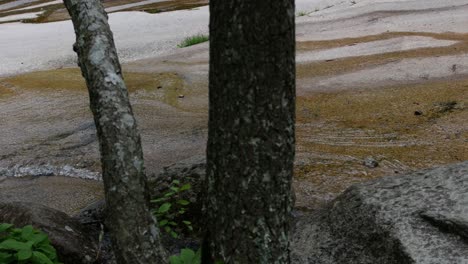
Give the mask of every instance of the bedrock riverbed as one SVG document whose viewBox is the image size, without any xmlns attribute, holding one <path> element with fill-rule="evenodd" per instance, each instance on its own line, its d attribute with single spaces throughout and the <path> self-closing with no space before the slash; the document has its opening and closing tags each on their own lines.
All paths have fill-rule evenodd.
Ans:
<svg viewBox="0 0 468 264">
<path fill-rule="evenodd" d="M 304 210 L 313 209 L 335 197 L 352 184 L 385 175 L 393 175 L 468 159 L 468 110 L 468 36 L 466 12 L 468 7 L 463 1 L 428 1 L 423 8 L 414 1 L 359 1 L 355 4 L 345 1 L 304 1 L 298 1 L 297 34 L 297 154 L 295 176 L 296 206 Z M 12 31 L 32 26 L 44 34 L 59 25 L 70 27 L 68 21 L 38 25 L 2 24 L 0 28 L 1 36 L 14 36 L 0 39 L 0 56 L 7 58 L 0 66 L 0 119 L 2 123 L 0 127 L 0 199 L 37 201 L 72 214 L 86 204 L 102 198 L 102 186 L 98 180 L 100 167 L 96 137 L 85 86 L 78 69 L 73 67 L 75 55 L 71 52 L 72 35 L 68 35 L 58 44 L 52 40 L 35 42 L 35 35 L 17 36 Z M 145 48 L 132 41 L 118 23 L 112 24 L 116 34 L 116 43 L 124 59 L 124 73 L 142 136 L 146 165 L 148 173 L 156 173 L 163 167 L 204 153 L 207 135 L 208 83 L 208 43 L 181 49 L 175 46 L 186 35 L 207 29 L 207 9 L 203 7 L 197 10 L 187 10 L 156 14 L 138 14 L 132 34 L 141 29 L 138 25 L 162 22 L 176 25 L 182 15 L 189 23 L 183 23 L 184 32 L 168 26 L 158 30 L 170 30 L 173 34 L 145 34 Z M 17 41 L 30 41 L 33 52 L 26 53 L 20 50 Z M 112 21 L 135 13 L 118 13 L 110 16 Z M 52 54 L 43 51 L 51 48 L 59 51 Z M 73 33 L 69 27 L 62 34 Z M 53 57 L 63 51 L 62 58 Z M 65 197 L 67 190 L 74 194 Z"/>
</svg>

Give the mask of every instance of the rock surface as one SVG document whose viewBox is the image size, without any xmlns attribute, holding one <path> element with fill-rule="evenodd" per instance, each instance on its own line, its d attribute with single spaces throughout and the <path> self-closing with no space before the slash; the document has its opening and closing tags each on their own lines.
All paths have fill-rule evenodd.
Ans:
<svg viewBox="0 0 468 264">
<path fill-rule="evenodd" d="M 56 248 L 60 261 L 67 264 L 87 264 L 94 263 L 98 255 L 97 248 L 97 241 L 93 237 L 78 221 L 74 220 L 64 213 L 38 204 L 15 202 L 9 203 L 0 203 L 0 222 L 11 223 L 18 227 L 22 227 L 30 224 L 48 234 L 53 246 Z"/>
<path fill-rule="evenodd" d="M 445 264 L 468 263 L 468 162 L 421 171 L 401 176 L 387 177 L 355 185 L 351 187 L 321 211 L 303 217 L 297 222 L 295 234 L 292 240 L 293 263 L 334 264 L 404 264 L 409 263 L 432 264 Z"/>
<path fill-rule="evenodd" d="M 82 179 L 59 176 L 43 176 L 21 177 L 0 177 L 0 202 L 34 202 L 66 213 L 69 215 L 75 215 L 83 208 L 90 204 L 103 199 L 104 195 L 102 182 Z"/>
</svg>

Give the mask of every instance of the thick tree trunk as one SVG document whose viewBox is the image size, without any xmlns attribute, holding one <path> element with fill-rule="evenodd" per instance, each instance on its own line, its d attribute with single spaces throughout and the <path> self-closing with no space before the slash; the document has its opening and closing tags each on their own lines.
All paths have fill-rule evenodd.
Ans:
<svg viewBox="0 0 468 264">
<path fill-rule="evenodd" d="M 99 0 L 64 0 L 65 4 L 72 18 L 77 39 L 73 49 L 78 53 L 79 64 L 88 87 L 90 98 L 90 103 L 97 129 L 100 146 L 103 176 L 108 214 L 106 222 L 110 230 L 117 262 L 129 264 L 167 263 L 167 255 L 160 242 L 160 235 L 156 223 L 149 210 L 149 203 L 140 137 L 130 104 L 127 89 L 124 82 L 111 31 L 108 24 L 107 16 Z"/>
<path fill-rule="evenodd" d="M 289 219 L 292 206 L 291 187 L 295 146 L 294 126 L 295 120 L 295 15 L 294 0 L 230 0 L 210 0 L 210 34 L 209 135 L 207 151 L 207 191 L 204 208 L 207 232 L 205 236 L 203 259 L 204 263 L 211 263 L 215 260 L 221 260 L 227 263 L 289 263 Z"/>
</svg>

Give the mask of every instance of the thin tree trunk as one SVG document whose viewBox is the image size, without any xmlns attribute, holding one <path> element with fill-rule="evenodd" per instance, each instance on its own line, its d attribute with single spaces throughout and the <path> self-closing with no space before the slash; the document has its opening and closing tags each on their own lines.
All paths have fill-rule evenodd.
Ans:
<svg viewBox="0 0 468 264">
<path fill-rule="evenodd" d="M 210 0 L 210 20 L 209 131 L 207 151 L 207 177 L 204 210 L 207 231 L 205 236 L 203 252 L 203 263 L 211 263 L 215 260 L 220 260 L 226 263 L 289 263 L 289 223 L 292 206 L 291 187 L 295 146 L 294 126 L 295 120 L 295 15 L 294 0 Z"/>
<path fill-rule="evenodd" d="M 124 82 L 111 30 L 108 24 L 107 14 L 99 0 L 63 0 L 72 18 L 76 35 L 76 42 L 73 49 L 78 53 L 79 64 L 88 87 L 90 98 L 90 104 L 96 125 L 100 145 L 102 168 L 108 214 L 106 223 L 111 233 L 114 251 L 118 264 L 132 264 L 167 263 L 166 253 L 161 244 L 159 231 L 156 225 L 156 221 L 149 211 L 149 203 L 140 137 L 129 100 L 127 89 Z"/>
</svg>

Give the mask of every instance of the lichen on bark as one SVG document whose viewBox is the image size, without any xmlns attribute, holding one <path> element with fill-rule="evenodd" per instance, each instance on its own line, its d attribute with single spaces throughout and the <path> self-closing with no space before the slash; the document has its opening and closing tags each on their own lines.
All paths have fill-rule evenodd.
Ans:
<svg viewBox="0 0 468 264">
<path fill-rule="evenodd" d="M 99 0 L 63 0 L 72 18 L 76 35 L 76 42 L 72 48 L 78 53 L 78 61 L 87 85 L 90 97 L 90 106 L 93 113 L 100 145 L 101 159 L 107 209 L 106 225 L 110 229 L 116 261 L 120 264 L 130 264 L 167 263 L 167 255 L 160 241 L 160 235 L 156 224 L 156 220 L 149 211 L 149 203 L 140 136 L 137 129 L 137 124 L 133 114 L 111 31 L 107 20 L 107 16 L 102 5 Z"/>
</svg>

